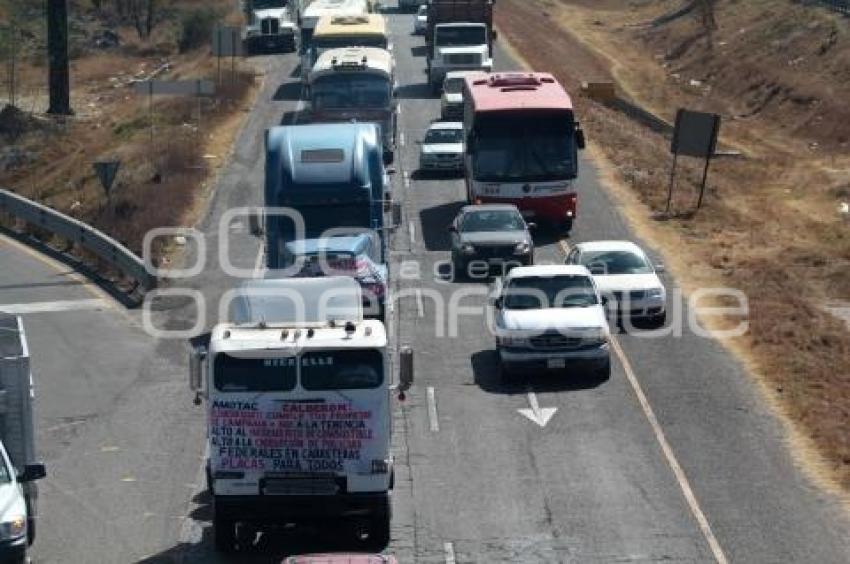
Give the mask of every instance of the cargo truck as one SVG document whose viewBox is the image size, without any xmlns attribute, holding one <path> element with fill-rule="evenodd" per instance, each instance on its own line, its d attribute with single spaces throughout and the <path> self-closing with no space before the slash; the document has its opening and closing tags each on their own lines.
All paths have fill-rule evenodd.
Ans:
<svg viewBox="0 0 850 564">
<path fill-rule="evenodd" d="M 27 563 L 27 549 L 35 539 L 38 491 L 35 481 L 46 476 L 45 465 L 36 460 L 32 401 L 34 396 L 28 346 L 21 317 L 0 313 L 0 562 Z"/>
<path fill-rule="evenodd" d="M 291 52 L 296 50 L 296 26 L 291 16 L 290 9 L 286 0 L 253 0 L 246 6 L 245 23 L 242 40 L 244 51 L 248 54 L 277 51 Z"/>
<path fill-rule="evenodd" d="M 387 332 L 379 320 L 363 320 L 358 282 L 348 277 L 327 277 L 319 279 L 256 280 L 244 283 L 234 301 L 230 321 L 217 325 L 211 333 L 194 338 L 190 361 L 190 386 L 196 393 L 196 404 L 206 403 L 207 435 L 207 480 L 213 499 L 213 522 L 215 545 L 220 551 L 229 552 L 251 543 L 259 530 L 269 530 L 277 526 L 319 525 L 327 527 L 329 520 L 342 522 L 355 540 L 384 548 L 388 541 L 391 512 L 390 493 L 393 486 L 391 390 L 399 389 L 400 397 L 413 381 L 413 352 L 405 346 L 399 354 L 399 385 L 392 385 Z"/>
<path fill-rule="evenodd" d="M 493 66 L 492 57 L 492 42 L 496 35 L 492 25 L 493 17 L 493 0 L 431 0 L 428 5 L 427 24 L 425 36 L 427 48 L 426 61 L 430 86 L 433 92 L 440 92 L 446 72 L 464 70 L 475 70 L 490 72 Z"/>
</svg>

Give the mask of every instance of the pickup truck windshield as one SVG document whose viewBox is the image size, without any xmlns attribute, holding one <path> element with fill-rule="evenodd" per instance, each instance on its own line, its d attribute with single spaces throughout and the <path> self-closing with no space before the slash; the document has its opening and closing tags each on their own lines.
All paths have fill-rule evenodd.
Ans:
<svg viewBox="0 0 850 564">
<path fill-rule="evenodd" d="M 260 9 L 279 8 L 285 8 L 288 4 L 288 0 L 255 0 L 251 1 L 249 0 L 249 4 L 252 9 L 256 10 Z"/>
<path fill-rule="evenodd" d="M 295 388 L 297 373 L 295 357 L 266 359 L 260 358 L 242 358 L 219 352 L 214 361 L 214 387 L 221 392 L 251 392 L 290 391 Z"/>
<path fill-rule="evenodd" d="M 435 44 L 440 47 L 463 46 L 479 46 L 487 43 L 485 26 L 477 26 L 447 27 L 437 26 L 435 33 Z"/>
<path fill-rule="evenodd" d="M 301 385 L 306 390 L 347 390 L 376 388 L 382 385 L 384 380 L 383 371 L 383 355 L 379 350 L 370 349 L 366 350 L 343 350 L 308 352 L 303 354 L 301 358 Z"/>
<path fill-rule="evenodd" d="M 463 139 L 462 130 L 460 129 L 441 129 L 435 128 L 428 130 L 423 142 L 426 144 L 452 144 L 461 143 Z"/>
<path fill-rule="evenodd" d="M 311 86 L 313 109 L 319 111 L 326 109 L 355 108 L 385 109 L 390 107 L 391 93 L 391 87 L 388 79 L 369 75 L 358 75 L 354 73 L 341 73 L 322 77 L 313 82 Z"/>
<path fill-rule="evenodd" d="M 590 278 L 586 276 L 555 276 L 553 277 L 527 277 L 517 278 L 510 281 L 504 292 L 504 308 L 513 310 L 526 309 L 538 309 L 580 307 L 587 307 L 598 303 L 596 292 Z"/>
<path fill-rule="evenodd" d="M 518 212 L 507 210 L 499 210 L 497 211 L 484 211 L 472 212 L 465 215 L 461 225 L 461 231 L 465 233 L 474 232 L 490 232 L 521 231 L 525 230 L 525 225 L 524 221 Z"/>
<path fill-rule="evenodd" d="M 476 180 L 496 182 L 503 181 L 521 182 L 559 180 L 575 178 L 577 174 L 576 151 L 573 120 L 561 114 L 549 115 L 526 115 L 491 117 L 476 126 L 476 137 L 474 155 L 474 176 Z"/>
</svg>

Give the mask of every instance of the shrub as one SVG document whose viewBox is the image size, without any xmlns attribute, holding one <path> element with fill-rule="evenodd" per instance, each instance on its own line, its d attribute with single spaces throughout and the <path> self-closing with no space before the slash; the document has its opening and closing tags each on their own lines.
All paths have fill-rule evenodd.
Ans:
<svg viewBox="0 0 850 564">
<path fill-rule="evenodd" d="M 218 10 L 212 7 L 199 7 L 183 13 L 180 18 L 180 37 L 178 42 L 178 46 L 181 53 L 195 49 L 211 41 L 213 31 L 216 24 L 221 19 L 222 15 Z"/>
</svg>

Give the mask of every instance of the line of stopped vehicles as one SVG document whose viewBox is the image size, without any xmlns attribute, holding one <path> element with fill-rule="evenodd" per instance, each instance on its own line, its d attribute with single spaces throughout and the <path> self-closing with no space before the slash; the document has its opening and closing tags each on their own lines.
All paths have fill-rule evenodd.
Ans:
<svg viewBox="0 0 850 564">
<path fill-rule="evenodd" d="M 266 131 L 264 207 L 251 216 L 252 231 L 264 240 L 266 274 L 233 290 L 229 319 L 191 340 L 190 383 L 198 405 L 205 405 L 207 425 L 206 476 L 212 499 L 215 546 L 225 552 L 248 550 L 260 532 L 293 526 L 326 530 L 332 520 L 354 542 L 381 549 L 389 543 L 394 475 L 391 446 L 393 390 L 402 398 L 413 382 L 414 364 L 412 347 L 396 344 L 384 323 L 392 324 L 391 274 L 388 267 L 389 236 L 402 222 L 401 204 L 394 200 L 390 176 L 399 138 L 394 56 L 386 19 L 369 0 L 293 0 L 246 3 L 245 48 L 296 51 L 300 61 L 300 87 L 307 104 L 299 125 L 274 126 Z M 664 323 L 666 295 L 657 266 L 638 245 L 625 241 L 599 241 L 574 244 L 563 264 L 535 264 L 535 231 L 544 228 L 559 236 L 571 229 L 577 216 L 579 152 L 585 142 L 569 96 L 552 74 L 541 72 L 492 72 L 492 0 L 433 0 L 423 4 L 400 0 L 400 9 L 415 11 L 412 32 L 425 34 L 428 85 L 441 99 L 441 114 L 421 139 L 418 176 L 463 175 L 466 201 L 449 227 L 451 272 L 455 281 L 493 281 L 487 304 L 495 314 L 494 338 L 502 376 L 509 382 L 542 371 L 570 372 L 586 366 L 603 379 L 610 375 L 609 318 L 626 316 L 656 325 Z M 334 561 L 330 555 L 290 557 L 291 562 Z"/>
</svg>

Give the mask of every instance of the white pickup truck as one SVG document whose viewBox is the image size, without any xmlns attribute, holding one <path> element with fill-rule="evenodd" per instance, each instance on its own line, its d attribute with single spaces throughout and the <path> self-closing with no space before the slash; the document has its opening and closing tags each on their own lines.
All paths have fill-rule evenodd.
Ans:
<svg viewBox="0 0 850 564">
<path fill-rule="evenodd" d="M 213 529 L 216 548 L 228 552 L 253 540 L 258 529 L 281 525 L 317 524 L 326 527 L 329 519 L 343 521 L 356 539 L 383 547 L 389 539 L 393 463 L 390 451 L 391 426 L 391 375 L 387 333 L 381 320 L 363 320 L 360 285 L 351 277 L 324 277 L 251 281 L 243 284 L 232 302 L 230 321 L 216 326 L 210 334 L 194 340 L 190 360 L 191 388 L 197 392 L 196 403 L 206 400 L 208 486 L 213 496 Z M 412 352 L 405 348 L 400 356 L 400 391 L 404 391 L 412 383 Z"/>
<path fill-rule="evenodd" d="M 37 488 L 34 482 L 46 476 L 44 464 L 36 462 L 32 408 L 33 390 L 28 345 L 20 317 L 0 313 L 0 440 L 0 524 L 0 562 L 27 563 L 27 548 L 35 540 Z"/>
<path fill-rule="evenodd" d="M 610 373 L 610 355 L 609 330 L 604 302 L 589 271 L 581 265 L 536 265 L 512 268 L 504 278 L 495 281 L 489 302 L 495 309 L 495 335 L 502 379 L 509 382 L 521 368 L 568 371 L 574 375 L 577 365 L 588 365 L 599 378 L 607 379 Z"/>
</svg>

